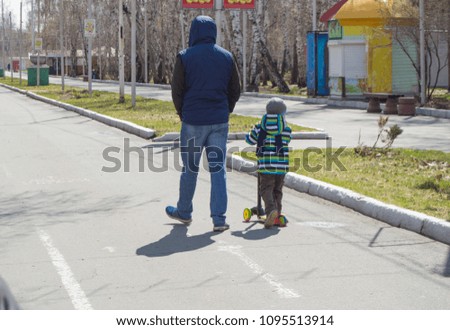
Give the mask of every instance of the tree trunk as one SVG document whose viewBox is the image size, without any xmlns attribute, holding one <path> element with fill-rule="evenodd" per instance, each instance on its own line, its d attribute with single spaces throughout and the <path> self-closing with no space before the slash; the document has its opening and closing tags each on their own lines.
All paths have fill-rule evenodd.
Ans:
<svg viewBox="0 0 450 330">
<path fill-rule="evenodd" d="M 241 11 L 231 11 L 230 13 L 232 30 L 231 35 L 231 48 L 233 52 L 236 57 L 239 67 L 241 67 L 243 63 L 243 54 L 242 50 L 243 44 L 243 36 L 241 26 Z"/>
<path fill-rule="evenodd" d="M 77 52 L 76 48 L 72 45 L 71 52 L 71 74 L 70 72 L 71 77 L 75 77 L 77 74 Z"/>
<path fill-rule="evenodd" d="M 277 66 L 273 59 L 265 43 L 264 43 L 261 39 L 259 43 L 263 61 L 267 69 L 273 83 L 275 83 L 281 93 L 288 93 L 291 91 L 283 78 L 279 72 L 277 68 Z"/>
<path fill-rule="evenodd" d="M 447 25 L 448 23 L 447 30 L 447 48 L 448 46 L 447 59 L 448 77 L 448 90 L 450 93 L 450 0 L 448 0 L 447 3 L 448 3 L 447 8 L 447 20 L 448 18 Z"/>
<path fill-rule="evenodd" d="M 311 15 L 306 15 L 302 14 L 311 12 L 310 1 L 298 1 L 295 5 L 295 10 L 297 15 L 304 17 L 304 21 L 300 24 L 297 25 L 296 34 L 297 55 L 298 59 L 298 68 L 299 72 L 297 82 L 298 87 L 306 87 L 306 34 L 309 29 L 311 22 Z"/>
<path fill-rule="evenodd" d="M 268 72 L 273 83 L 275 83 L 281 93 L 289 93 L 290 89 L 278 71 L 276 64 L 272 57 L 268 48 L 262 34 L 260 20 L 261 22 L 261 15 L 257 15 L 254 11 L 249 17 L 254 27 L 254 41 L 258 44 L 259 48 L 262 58 L 264 64 Z"/>
<path fill-rule="evenodd" d="M 253 41 L 252 45 L 250 61 L 249 70 L 249 86 L 248 86 L 251 90 L 252 91 L 258 91 L 259 81 L 259 74 L 258 74 L 260 70 L 259 60 L 259 56 L 257 44 Z M 255 31 L 255 27 L 252 27 L 252 34 L 254 35 Z"/>
<path fill-rule="evenodd" d="M 299 72 L 298 63 L 297 47 L 297 43 L 298 42 L 294 41 L 293 52 L 292 67 L 290 84 L 296 84 L 298 81 Z"/>
<path fill-rule="evenodd" d="M 282 9 L 282 16 L 281 14 L 282 20 L 283 42 L 283 49 L 282 53 L 280 66 L 281 66 L 280 70 L 283 77 L 288 69 L 289 45 L 289 24 L 287 11 L 289 10 L 288 4 L 289 3 L 285 2 Z"/>
</svg>

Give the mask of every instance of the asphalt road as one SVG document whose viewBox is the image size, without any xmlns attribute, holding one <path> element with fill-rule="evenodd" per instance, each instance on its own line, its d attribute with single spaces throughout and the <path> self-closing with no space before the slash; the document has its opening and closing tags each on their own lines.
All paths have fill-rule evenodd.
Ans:
<svg viewBox="0 0 450 330">
<path fill-rule="evenodd" d="M 163 214 L 165 206 L 176 203 L 179 177 L 177 152 L 166 145 L 152 145 L 147 141 L 52 106 L 41 103 L 0 87 L 0 273 L 7 281 L 23 309 L 115 309 L 119 310 L 168 309 L 444 309 L 450 309 L 450 250 L 448 246 L 410 232 L 392 227 L 331 203 L 286 189 L 285 194 L 285 211 L 290 222 L 287 228 L 266 230 L 259 224 L 242 222 L 242 209 L 254 205 L 256 178 L 241 173 L 229 172 L 229 206 L 228 219 L 232 230 L 221 234 L 212 233 L 212 224 L 209 215 L 209 179 L 205 169 L 201 173 L 195 199 L 194 223 L 189 227 L 175 224 Z M 104 152 L 121 164 L 120 171 L 108 173 L 103 169 L 113 167 L 111 159 L 105 159 Z M 145 168 L 139 171 L 140 162 Z"/>
</svg>

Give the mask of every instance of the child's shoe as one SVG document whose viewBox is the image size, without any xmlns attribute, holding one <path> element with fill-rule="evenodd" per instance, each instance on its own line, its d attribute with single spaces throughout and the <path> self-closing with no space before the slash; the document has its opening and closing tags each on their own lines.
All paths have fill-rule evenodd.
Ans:
<svg viewBox="0 0 450 330">
<path fill-rule="evenodd" d="M 288 221 L 285 215 L 282 214 L 281 213 L 275 221 L 274 225 L 277 226 L 282 227 L 286 227 Z"/>
<path fill-rule="evenodd" d="M 274 224 L 276 219 L 277 219 L 279 215 L 277 210 L 273 210 L 267 217 L 265 223 L 264 222 L 264 227 L 267 229 L 271 228 Z"/>
</svg>

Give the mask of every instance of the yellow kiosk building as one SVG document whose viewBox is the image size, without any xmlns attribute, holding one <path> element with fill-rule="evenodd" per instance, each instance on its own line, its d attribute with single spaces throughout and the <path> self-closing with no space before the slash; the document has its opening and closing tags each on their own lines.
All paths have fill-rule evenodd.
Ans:
<svg viewBox="0 0 450 330">
<path fill-rule="evenodd" d="M 416 45 L 406 32 L 401 35 L 394 33 L 400 26 L 405 31 L 417 24 L 417 20 L 403 17 L 397 13 L 402 11 L 395 7 L 404 2 L 401 0 L 342 0 L 338 6 L 330 9 L 336 11 L 323 15 L 329 18 L 329 40 L 328 44 L 329 54 L 329 83 L 331 96 L 360 97 L 366 92 L 373 93 L 388 93 L 410 95 L 417 93 L 419 84 L 416 68 L 418 60 L 418 51 Z"/>
</svg>

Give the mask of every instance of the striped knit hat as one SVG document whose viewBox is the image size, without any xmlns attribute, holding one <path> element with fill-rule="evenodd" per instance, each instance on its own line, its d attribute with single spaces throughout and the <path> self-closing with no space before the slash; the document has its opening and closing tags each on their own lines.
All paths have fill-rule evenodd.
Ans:
<svg viewBox="0 0 450 330">
<path fill-rule="evenodd" d="M 274 97 L 269 100 L 266 106 L 266 110 L 267 114 L 283 114 L 285 113 L 287 108 L 286 105 L 282 99 L 277 97 Z"/>
</svg>

